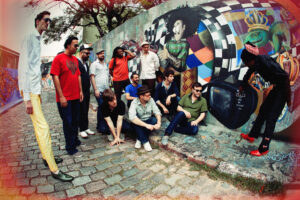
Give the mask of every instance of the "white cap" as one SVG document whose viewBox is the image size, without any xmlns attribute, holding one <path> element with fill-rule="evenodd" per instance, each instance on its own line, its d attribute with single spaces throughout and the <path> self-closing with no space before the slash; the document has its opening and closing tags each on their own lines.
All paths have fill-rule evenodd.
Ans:
<svg viewBox="0 0 300 200">
<path fill-rule="evenodd" d="M 142 48 L 144 45 L 150 45 L 149 42 L 145 41 L 141 43 Z"/>
</svg>

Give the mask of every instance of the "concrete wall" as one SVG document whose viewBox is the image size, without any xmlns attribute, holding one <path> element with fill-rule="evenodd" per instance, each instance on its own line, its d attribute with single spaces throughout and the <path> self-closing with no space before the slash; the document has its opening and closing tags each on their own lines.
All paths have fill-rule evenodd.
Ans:
<svg viewBox="0 0 300 200">
<path fill-rule="evenodd" d="M 106 62 L 110 61 L 114 47 L 122 45 L 136 52 L 137 58 L 129 62 L 129 68 L 131 72 L 136 70 L 141 48 L 140 43 L 145 40 L 151 42 L 151 49 L 160 56 L 161 72 L 167 67 L 175 68 L 177 81 L 180 86 L 181 95 L 189 93 L 193 82 L 198 81 L 203 84 L 204 94 L 208 101 L 210 113 L 206 120 L 208 123 L 222 124 L 231 129 L 241 129 L 246 132 L 250 130 L 253 121 L 256 117 L 261 104 L 270 90 L 270 84 L 257 75 L 254 75 L 251 81 L 252 85 L 242 94 L 237 93 L 237 89 L 248 68 L 241 62 L 240 55 L 246 42 L 251 41 L 259 47 L 260 53 L 272 56 L 290 75 L 290 82 L 292 90 L 292 97 L 293 103 L 290 109 L 286 106 L 283 111 L 276 126 L 276 131 L 280 131 L 290 126 L 299 116 L 300 109 L 299 105 L 300 93 L 299 65 L 300 59 L 300 31 L 298 6 L 291 1 L 283 1 L 279 3 L 266 0 L 261 1 L 251 0 L 223 1 L 193 0 L 185 1 L 172 0 L 148 10 L 133 18 L 109 33 L 92 45 L 94 49 L 104 48 L 106 52 Z M 182 24 L 175 27 L 174 24 L 177 20 L 181 20 Z"/>
</svg>

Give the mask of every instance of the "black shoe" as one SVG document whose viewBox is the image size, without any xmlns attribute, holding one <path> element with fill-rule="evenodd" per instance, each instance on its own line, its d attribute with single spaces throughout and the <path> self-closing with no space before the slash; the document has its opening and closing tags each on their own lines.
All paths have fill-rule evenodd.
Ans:
<svg viewBox="0 0 300 200">
<path fill-rule="evenodd" d="M 59 157 L 54 156 L 56 157 L 54 157 L 56 164 L 62 163 L 63 161 L 63 159 Z M 46 166 L 44 167 L 48 167 L 48 165 L 47 161 L 43 159 L 43 164 Z"/>
<path fill-rule="evenodd" d="M 52 177 L 61 181 L 65 182 L 69 182 L 73 180 L 75 178 L 71 176 L 62 172 L 63 171 L 59 171 L 59 173 L 57 174 L 51 172 Z"/>
</svg>

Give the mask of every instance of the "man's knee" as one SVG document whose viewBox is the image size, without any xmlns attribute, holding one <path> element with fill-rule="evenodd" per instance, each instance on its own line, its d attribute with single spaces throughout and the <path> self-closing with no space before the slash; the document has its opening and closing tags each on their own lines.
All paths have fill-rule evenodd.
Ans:
<svg viewBox="0 0 300 200">
<path fill-rule="evenodd" d="M 192 126 L 191 135 L 197 135 L 198 131 L 198 126 Z"/>
</svg>

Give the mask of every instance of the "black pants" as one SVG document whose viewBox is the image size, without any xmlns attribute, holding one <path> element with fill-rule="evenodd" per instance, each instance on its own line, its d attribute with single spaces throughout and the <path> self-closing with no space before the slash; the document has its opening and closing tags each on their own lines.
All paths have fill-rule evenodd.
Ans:
<svg viewBox="0 0 300 200">
<path fill-rule="evenodd" d="M 121 99 L 122 91 L 125 90 L 125 87 L 130 84 L 130 80 L 128 79 L 121 81 L 113 81 L 113 85 L 117 99 L 118 100 L 120 100 Z"/>
<path fill-rule="evenodd" d="M 177 113 L 177 109 L 178 103 L 177 96 L 173 98 L 171 98 L 171 103 L 170 105 L 166 105 L 165 99 L 163 102 L 160 102 L 168 109 L 169 113 L 168 115 L 175 115 Z M 164 112 L 161 106 L 157 105 L 160 110 L 162 114 L 163 115 L 167 115 L 165 114 L 164 113 Z"/>
<path fill-rule="evenodd" d="M 265 130 L 263 135 L 263 139 L 259 147 L 259 152 L 264 152 L 268 150 L 275 127 L 277 121 L 285 105 L 287 98 L 287 92 L 285 88 L 283 87 L 279 87 L 275 86 L 270 92 L 266 99 L 261 106 L 260 109 L 259 113 L 249 134 L 250 137 L 253 137 L 258 138 L 259 134 L 260 134 L 261 128 L 264 122 L 266 122 L 266 125 Z"/>
<path fill-rule="evenodd" d="M 79 125 L 80 131 L 84 131 L 88 129 L 88 125 L 89 123 L 88 119 L 88 115 L 90 99 L 90 93 L 86 93 L 85 92 L 84 97 L 83 101 L 80 104 L 80 118 Z"/>
<path fill-rule="evenodd" d="M 151 96 L 153 96 L 155 89 L 155 85 L 156 79 L 145 79 L 143 80 L 142 81 L 142 85 L 147 85 L 150 90 L 151 88 Z"/>
</svg>

